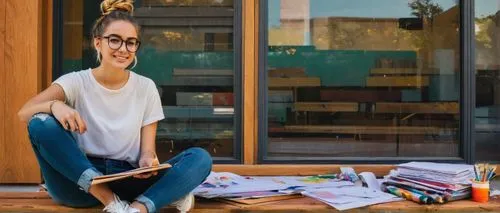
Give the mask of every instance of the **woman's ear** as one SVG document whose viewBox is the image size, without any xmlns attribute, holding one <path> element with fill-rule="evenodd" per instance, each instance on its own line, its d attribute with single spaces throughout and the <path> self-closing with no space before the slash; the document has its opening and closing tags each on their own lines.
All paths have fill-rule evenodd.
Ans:
<svg viewBox="0 0 500 213">
<path fill-rule="evenodd" d="M 101 48 L 100 49 L 101 43 L 101 39 L 97 38 L 95 38 L 94 37 L 93 42 L 95 49 L 100 50 Z"/>
</svg>

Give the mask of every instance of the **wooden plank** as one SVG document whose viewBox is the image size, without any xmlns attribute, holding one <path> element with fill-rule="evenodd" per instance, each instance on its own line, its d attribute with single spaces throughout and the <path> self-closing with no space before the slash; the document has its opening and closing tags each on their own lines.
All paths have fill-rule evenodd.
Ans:
<svg viewBox="0 0 500 213">
<path fill-rule="evenodd" d="M 269 68 L 268 75 L 270 77 L 282 77 L 280 78 L 287 77 L 287 78 L 294 77 L 307 77 L 305 72 L 305 68 L 271 68 L 270 70 Z"/>
<path fill-rule="evenodd" d="M 2 118 L 4 125 L 9 128 L 4 133 L 4 140 L 0 141 L 0 183 L 39 183 L 41 180 L 41 176 L 35 156 L 29 141 L 26 129 L 26 124 L 19 121 L 17 116 L 17 112 L 24 104 L 28 99 L 36 95 L 41 90 L 42 51 L 41 46 L 42 39 L 41 32 L 42 4 L 41 0 L 27 2 L 15 0 L 7 0 L 5 8 L 5 20 L 7 20 L 5 26 L 5 49 L 5 68 L 0 72 L 4 72 L 5 84 L 5 100 L 10 100 L 5 105 Z M 3 70 L 9 70 L 5 73 Z"/>
<path fill-rule="evenodd" d="M 269 88 L 284 87 L 319 87 L 320 85 L 320 78 L 314 77 L 301 78 L 299 77 L 296 77 L 292 78 L 269 78 Z"/>
<path fill-rule="evenodd" d="M 229 69 L 190 69 L 174 68 L 173 71 L 173 75 L 176 76 L 232 76 L 234 75 L 234 71 Z"/>
<path fill-rule="evenodd" d="M 256 9 L 258 6 L 257 0 L 247 0 L 242 2 L 242 15 L 243 27 L 242 40 L 243 84 L 243 110 L 243 145 L 242 143 L 243 151 L 243 163 L 248 165 L 256 163 L 257 133 L 257 99 L 257 81 L 258 75 L 257 54 L 258 50 L 256 45 L 258 42 L 257 25 L 256 18 L 257 20 Z"/>
<path fill-rule="evenodd" d="M 316 125 L 312 126 L 300 125 L 289 125 L 282 128 L 276 128 L 270 129 L 270 132 L 295 133 L 325 133 L 348 134 L 385 134 L 383 135 L 392 134 L 403 134 L 408 135 L 415 134 L 419 135 L 420 134 L 429 135 L 440 134 L 444 132 L 454 132 L 457 130 L 454 128 L 444 128 L 425 126 L 357 126 L 349 125 L 339 126 Z"/>
<path fill-rule="evenodd" d="M 266 203 L 279 201 L 284 200 L 301 198 L 305 197 L 299 194 L 293 194 L 289 195 L 283 194 L 285 195 L 266 197 L 261 198 L 243 199 L 216 199 L 219 201 L 239 206 L 240 205 L 245 205 L 243 206 L 250 205 L 262 204 Z"/>
<path fill-rule="evenodd" d="M 427 76 L 377 76 L 367 77 L 366 86 L 369 87 L 425 87 L 429 85 L 429 77 Z"/>
<path fill-rule="evenodd" d="M 253 0 L 254 16 L 254 23 L 254 28 L 253 32 L 254 40 L 254 50 L 253 52 L 255 72 L 254 77 L 254 82 L 250 82 L 254 85 L 254 105 L 253 111 L 254 109 L 253 131 L 254 139 L 248 143 L 252 143 L 252 153 L 253 161 L 256 165 L 258 157 L 258 132 L 260 126 L 258 121 L 260 117 L 258 113 L 257 114 L 258 109 L 260 96 L 259 95 L 259 85 L 264 82 L 259 82 L 259 77 L 258 73 L 260 73 L 260 66 L 261 62 L 259 62 L 260 54 L 260 48 L 265 48 L 260 45 L 260 34 L 259 30 L 261 27 L 259 24 L 261 19 L 260 14 L 261 16 L 261 10 L 259 12 L 260 4 L 264 3 L 263 1 Z"/>
<path fill-rule="evenodd" d="M 5 64 L 6 60 L 5 57 L 5 53 L 7 52 L 5 43 L 6 25 L 6 0 L 0 0 L 0 115 L 6 115 L 7 96 L 6 89 L 7 91 L 6 79 L 7 75 L 5 69 L 6 68 Z M 7 131 L 5 123 L 5 119 L 0 119 L 0 146 L 1 150 L 7 145 L 5 132 Z M 6 155 L 7 153 L 0 151 L 1 157 L 0 155 L 0 160 L 4 161 L 7 160 Z M 4 163 L 0 162 L 0 166 L 4 166 Z M 0 168 L 0 172 L 4 172 L 4 169 Z"/>
<path fill-rule="evenodd" d="M 409 68 L 375 68 L 370 70 L 370 74 L 375 75 L 426 75 L 439 74 L 439 70 L 435 69 L 429 69 Z"/>
<path fill-rule="evenodd" d="M 0 192 L 0 199 L 50 199 L 50 198 L 49 194 L 45 191 L 41 191 L 39 192 Z"/>
<path fill-rule="evenodd" d="M 173 76 L 172 81 L 166 82 L 158 82 L 163 85 L 170 86 L 234 86 L 234 84 L 233 77 L 211 77 L 213 76 L 208 77 L 204 76 L 205 77 L 195 76 Z"/>
<path fill-rule="evenodd" d="M 352 102 L 333 102 L 328 103 L 322 102 L 295 102 L 292 111 L 299 111 L 320 112 L 357 112 L 359 108 L 359 107 L 358 103 Z"/>
<path fill-rule="evenodd" d="M 267 203 L 259 205 L 237 205 L 225 203 L 215 200 L 201 199 L 197 199 L 194 209 L 189 212 L 196 213 L 205 213 L 220 212 L 224 213 L 235 212 L 311 212 L 319 213 L 330 212 L 341 212 L 317 200 L 306 197 L 300 198 L 290 199 Z M 411 201 L 402 201 L 379 204 L 366 207 L 358 208 L 348 212 L 368 213 L 383 212 L 454 212 L 460 213 L 471 212 L 496 212 L 500 211 L 500 197 L 491 197 L 489 202 L 485 203 L 479 203 L 468 200 L 463 200 L 437 205 L 421 205 Z M 5 212 L 102 212 L 103 205 L 90 208 L 72 208 L 66 207 L 56 204 L 50 199 L 0 199 L 0 211 Z M 164 207 L 159 212 L 173 212 L 172 207 Z"/>
<path fill-rule="evenodd" d="M 375 112 L 380 113 L 417 113 L 440 114 L 459 114 L 459 104 L 455 102 L 446 102 L 424 103 L 384 103 L 380 102 L 375 104 Z"/>
<path fill-rule="evenodd" d="M 402 97 L 401 91 L 397 90 L 384 91 L 374 90 L 351 90 L 329 89 L 320 89 L 320 97 L 321 101 L 325 101 L 348 102 L 400 102 Z"/>
</svg>

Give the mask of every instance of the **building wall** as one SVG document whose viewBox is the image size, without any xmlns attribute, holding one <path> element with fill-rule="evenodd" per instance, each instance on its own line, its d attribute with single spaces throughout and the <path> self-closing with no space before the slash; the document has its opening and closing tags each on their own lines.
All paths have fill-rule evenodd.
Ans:
<svg viewBox="0 0 500 213">
<path fill-rule="evenodd" d="M 1 117 L 0 122 L 0 183 L 38 183 L 41 179 L 39 169 L 26 132 L 26 124 L 20 122 L 17 116 L 17 112 L 28 99 L 38 93 L 42 87 L 44 76 L 42 70 L 47 61 L 42 52 L 44 33 L 42 22 L 43 18 L 47 18 L 48 11 L 43 11 L 42 8 L 48 5 L 46 0 L 0 0 L 0 113 Z"/>
</svg>

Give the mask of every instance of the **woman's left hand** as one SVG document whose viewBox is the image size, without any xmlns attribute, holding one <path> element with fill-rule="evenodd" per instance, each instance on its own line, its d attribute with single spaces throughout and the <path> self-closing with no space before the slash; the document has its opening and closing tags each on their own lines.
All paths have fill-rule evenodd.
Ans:
<svg viewBox="0 0 500 213">
<path fill-rule="evenodd" d="M 159 165 L 159 161 L 155 153 L 151 152 L 146 152 L 148 153 L 142 153 L 139 162 L 139 167 L 144 167 L 157 166 Z M 135 178 L 145 179 L 158 174 L 157 170 L 153 172 L 147 173 L 142 174 L 134 175 Z"/>
</svg>

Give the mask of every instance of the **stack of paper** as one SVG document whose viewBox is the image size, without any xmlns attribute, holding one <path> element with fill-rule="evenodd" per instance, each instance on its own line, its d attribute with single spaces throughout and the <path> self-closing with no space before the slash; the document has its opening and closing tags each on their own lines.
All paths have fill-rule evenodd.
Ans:
<svg viewBox="0 0 500 213">
<path fill-rule="evenodd" d="M 468 198 L 470 195 L 470 181 L 474 176 L 473 166 L 470 165 L 458 164 L 432 163 L 426 162 L 412 162 L 399 165 L 396 171 L 392 171 L 390 175 L 384 180 L 383 187 L 384 190 L 391 193 L 419 203 L 429 204 L 432 203 L 443 203 L 450 201 Z"/>
<path fill-rule="evenodd" d="M 465 184 L 469 184 L 471 179 L 474 178 L 474 170 L 472 165 L 460 164 L 435 163 L 429 162 L 409 162 L 411 163 L 400 164 L 398 167 L 398 171 L 401 176 L 421 178 L 452 184 L 461 183 Z"/>
</svg>

